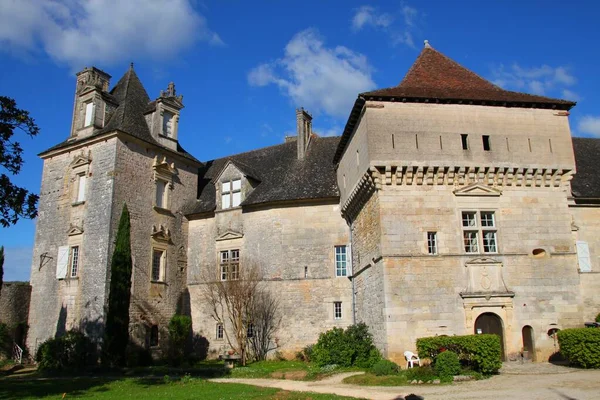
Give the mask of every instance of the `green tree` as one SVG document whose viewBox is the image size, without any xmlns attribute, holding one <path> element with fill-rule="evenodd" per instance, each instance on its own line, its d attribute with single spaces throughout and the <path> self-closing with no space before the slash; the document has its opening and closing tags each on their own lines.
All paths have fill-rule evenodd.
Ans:
<svg viewBox="0 0 600 400">
<path fill-rule="evenodd" d="M 111 265 L 111 271 L 110 288 L 104 338 L 103 357 L 103 364 L 111 366 L 124 366 L 126 362 L 126 350 L 129 339 L 129 313 L 132 266 L 130 232 L 130 216 L 125 203 L 120 219 Z"/>
<path fill-rule="evenodd" d="M 36 136 L 39 130 L 33 118 L 29 117 L 29 112 L 18 108 L 15 101 L 8 97 L 0 96 L 0 166 L 13 176 L 20 172 L 23 162 L 22 154 L 23 150 L 19 142 L 13 139 L 15 130 L 19 130 L 31 137 Z M 38 196 L 12 183 L 9 177 L 4 173 L 0 173 L 0 224 L 5 227 L 15 223 L 21 218 L 35 218 L 37 214 L 37 207 Z"/>
<path fill-rule="evenodd" d="M 3 276 L 4 270 L 3 272 L 4 256 L 4 247 L 2 246 L 0 246 L 0 295 L 3 283 Z"/>
<path fill-rule="evenodd" d="M 171 319 L 168 326 L 170 346 L 170 354 L 171 362 L 175 365 L 179 365 L 183 359 L 186 342 L 191 332 L 192 322 L 189 316 L 175 314 Z"/>
</svg>

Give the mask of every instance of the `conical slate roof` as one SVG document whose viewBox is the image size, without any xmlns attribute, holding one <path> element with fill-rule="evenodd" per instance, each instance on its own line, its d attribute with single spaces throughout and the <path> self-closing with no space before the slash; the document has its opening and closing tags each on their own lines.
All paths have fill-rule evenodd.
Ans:
<svg viewBox="0 0 600 400">
<path fill-rule="evenodd" d="M 142 83 L 131 65 L 126 73 L 121 78 L 109 93 L 104 92 L 102 95 L 118 106 L 107 117 L 107 121 L 103 128 L 95 130 L 91 136 L 76 140 L 69 139 L 44 151 L 39 154 L 43 154 L 53 150 L 60 149 L 87 139 L 111 132 L 120 131 L 146 142 L 162 148 L 166 148 L 152 137 L 151 133 L 145 119 L 144 115 L 148 110 L 152 103 Z M 199 162 L 195 157 L 188 153 L 178 144 L 177 149 L 177 153 L 191 160 Z"/>
<path fill-rule="evenodd" d="M 409 99 L 450 100 L 461 100 L 481 102 L 522 103 L 551 105 L 572 107 L 576 104 L 570 101 L 505 90 L 481 77 L 426 44 L 424 48 L 404 78 L 398 86 L 362 93 L 365 98 L 373 97 Z"/>
</svg>

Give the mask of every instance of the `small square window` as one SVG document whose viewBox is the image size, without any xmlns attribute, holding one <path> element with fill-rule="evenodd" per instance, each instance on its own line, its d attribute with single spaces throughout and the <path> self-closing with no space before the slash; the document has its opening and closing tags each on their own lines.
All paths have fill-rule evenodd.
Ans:
<svg viewBox="0 0 600 400">
<path fill-rule="evenodd" d="M 464 150 L 468 150 L 468 134 L 461 134 L 461 139 L 462 149 Z"/>
<path fill-rule="evenodd" d="M 91 102 L 85 103 L 85 107 L 84 122 L 83 127 L 86 127 L 92 125 L 93 120 L 94 108 L 95 108 L 94 103 L 90 101 Z"/>
<path fill-rule="evenodd" d="M 219 323 L 216 326 L 216 340 L 223 340 L 224 336 L 224 329 L 223 324 Z"/>
<path fill-rule="evenodd" d="M 335 268 L 337 277 L 344 277 L 348 276 L 348 265 L 347 246 L 335 246 Z"/>
<path fill-rule="evenodd" d="M 462 212 L 462 226 L 465 227 L 476 227 L 477 225 L 476 213 L 474 212 Z"/>
<path fill-rule="evenodd" d="M 437 244 L 437 232 L 427 232 L 427 236 L 428 254 L 434 255 L 438 255 Z"/>
<path fill-rule="evenodd" d="M 494 212 L 483 212 L 482 210 L 481 215 L 481 226 L 484 227 L 495 227 L 495 223 Z"/>
<path fill-rule="evenodd" d="M 334 319 L 338 320 L 342 318 L 342 302 L 334 302 Z"/>
<path fill-rule="evenodd" d="M 240 252 L 238 248 L 233 250 L 226 250 L 220 252 L 220 277 L 222 281 L 231 280 L 239 280 L 239 272 Z"/>
<path fill-rule="evenodd" d="M 489 151 L 491 150 L 490 137 L 489 135 L 483 135 L 482 138 L 483 143 L 483 147 L 484 151 Z"/>
<path fill-rule="evenodd" d="M 235 180 L 224 182 L 222 182 L 222 191 L 221 195 L 222 199 L 222 209 L 227 209 L 233 207 L 238 207 L 241 203 L 242 199 L 241 192 L 241 179 L 235 179 Z"/>
<path fill-rule="evenodd" d="M 254 337 L 255 329 L 254 325 L 251 323 L 249 323 L 247 327 L 247 338 L 252 338 Z"/>
<path fill-rule="evenodd" d="M 477 253 L 478 251 L 478 232 L 476 231 L 464 231 L 463 234 L 464 244 L 464 248 L 466 253 Z"/>
<path fill-rule="evenodd" d="M 495 213 L 492 211 L 462 211 L 463 242 L 464 250 L 467 253 L 476 253 L 480 252 L 487 253 L 498 253 L 496 221 L 495 220 Z"/>
</svg>

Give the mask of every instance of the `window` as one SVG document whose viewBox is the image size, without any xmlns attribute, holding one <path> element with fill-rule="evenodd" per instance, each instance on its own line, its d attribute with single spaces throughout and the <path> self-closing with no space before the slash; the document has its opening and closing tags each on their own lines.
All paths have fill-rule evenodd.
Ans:
<svg viewBox="0 0 600 400">
<path fill-rule="evenodd" d="M 78 181 L 77 194 L 76 202 L 81 202 L 85 201 L 86 181 L 87 177 L 86 174 L 81 174 L 76 177 L 78 177 Z"/>
<path fill-rule="evenodd" d="M 342 302 L 334 302 L 334 319 L 338 320 L 342 318 Z"/>
<path fill-rule="evenodd" d="M 590 254 L 588 243 L 584 241 L 576 241 L 576 247 L 578 259 L 579 268 L 580 272 L 591 272 L 592 270 Z"/>
<path fill-rule="evenodd" d="M 158 346 L 159 342 L 159 330 L 157 325 L 152 325 L 150 329 L 150 336 L 149 345 L 152 347 Z"/>
<path fill-rule="evenodd" d="M 225 209 L 233 207 L 238 207 L 241 203 L 241 179 L 231 180 L 233 181 L 222 182 L 222 209 Z"/>
<path fill-rule="evenodd" d="M 72 246 L 70 249 L 70 272 L 69 276 L 72 278 L 77 277 L 78 273 L 79 259 L 79 246 Z"/>
<path fill-rule="evenodd" d="M 348 276 L 348 263 L 347 250 L 347 246 L 335 246 L 335 253 L 336 277 L 344 277 Z"/>
<path fill-rule="evenodd" d="M 461 138 L 462 148 L 464 150 L 468 150 L 468 135 L 466 134 L 461 134 Z"/>
<path fill-rule="evenodd" d="M 463 240 L 465 253 L 478 253 L 482 247 L 484 253 L 497 253 L 497 235 L 495 219 L 495 213 L 492 211 L 462 211 L 462 218 Z"/>
<path fill-rule="evenodd" d="M 239 279 L 239 248 L 234 250 L 226 250 L 220 252 L 220 272 L 222 281 L 231 280 L 235 280 Z"/>
<path fill-rule="evenodd" d="M 155 203 L 156 207 L 163 208 L 167 208 L 167 182 L 160 179 L 159 179 L 157 180 L 156 181 L 156 198 Z"/>
<path fill-rule="evenodd" d="M 253 338 L 254 336 L 255 329 L 253 324 L 251 323 L 249 323 L 247 327 L 247 338 Z"/>
<path fill-rule="evenodd" d="M 163 135 L 167 136 L 168 137 L 173 137 L 173 129 L 174 114 L 168 111 L 163 111 L 163 126 L 162 131 Z"/>
<path fill-rule="evenodd" d="M 89 103 L 85 103 L 85 108 L 84 123 L 83 127 L 86 127 L 92 125 L 94 109 L 94 103 L 92 102 L 87 102 Z"/>
<path fill-rule="evenodd" d="M 223 340 L 224 336 L 224 329 L 223 324 L 219 323 L 217 323 L 216 328 L 216 339 L 219 340 Z"/>
<path fill-rule="evenodd" d="M 438 255 L 437 244 L 437 232 L 427 232 L 427 236 L 428 254 L 434 255 Z"/>
<path fill-rule="evenodd" d="M 490 140 L 490 136 L 488 135 L 483 135 L 482 138 L 483 143 L 483 147 L 484 151 L 490 151 L 491 149 Z"/>
<path fill-rule="evenodd" d="M 152 266 L 151 277 L 152 281 L 157 282 L 164 282 L 165 278 L 166 253 L 164 250 L 154 249 L 152 259 Z"/>
</svg>

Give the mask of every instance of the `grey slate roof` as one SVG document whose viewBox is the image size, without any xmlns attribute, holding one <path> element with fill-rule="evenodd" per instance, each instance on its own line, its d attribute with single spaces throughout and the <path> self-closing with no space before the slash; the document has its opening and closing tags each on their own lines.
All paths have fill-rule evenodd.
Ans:
<svg viewBox="0 0 600 400">
<path fill-rule="evenodd" d="M 571 182 L 572 192 L 575 198 L 600 199 L 600 139 L 592 138 L 573 138 L 573 146 L 575 155 L 577 172 Z"/>
<path fill-rule="evenodd" d="M 124 75 L 108 94 L 103 94 L 113 102 L 118 104 L 117 108 L 110 114 L 104 128 L 95 130 L 91 136 L 78 140 L 66 140 L 46 150 L 40 154 L 66 147 L 78 142 L 110 132 L 118 130 L 126 133 L 141 140 L 162 148 L 167 149 L 153 138 L 144 117 L 144 114 L 154 102 L 151 102 L 149 97 L 143 85 L 132 67 Z M 201 162 L 187 152 L 178 144 L 177 153 L 193 161 L 200 163 Z"/>
<path fill-rule="evenodd" d="M 184 214 L 189 215 L 213 211 L 216 207 L 215 186 L 213 179 L 218 175 L 229 160 L 245 169 L 251 169 L 253 175 L 258 175 L 259 183 L 254 189 L 244 200 L 241 205 L 244 206 L 283 201 L 335 198 L 339 196 L 335 170 L 332 161 L 334 153 L 339 141 L 340 137 L 329 137 L 325 138 L 313 137 L 310 142 L 307 154 L 303 160 L 297 160 L 297 143 L 293 141 L 227 157 L 206 162 L 199 172 L 198 193 L 198 199 L 188 203 L 184 209 Z"/>
</svg>

